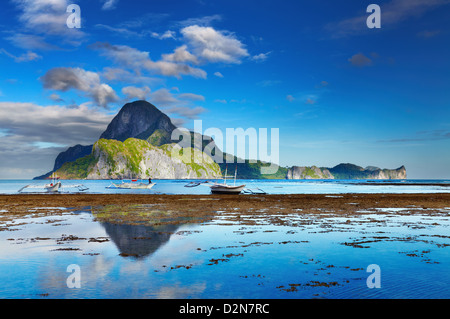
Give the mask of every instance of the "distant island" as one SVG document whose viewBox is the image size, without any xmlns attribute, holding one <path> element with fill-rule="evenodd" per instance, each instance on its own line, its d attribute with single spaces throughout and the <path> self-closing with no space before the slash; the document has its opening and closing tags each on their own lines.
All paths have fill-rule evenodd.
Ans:
<svg viewBox="0 0 450 319">
<path fill-rule="evenodd" d="M 381 169 L 377 167 L 371 166 L 365 168 L 352 164 L 346 163 L 344 164 L 340 164 L 332 168 L 320 168 L 315 166 L 309 167 L 302 167 L 294 166 L 288 169 L 286 177 L 288 179 L 407 179 L 406 168 L 402 166 L 396 169 Z"/>
<path fill-rule="evenodd" d="M 59 154 L 55 160 L 53 170 L 34 179 L 46 179 L 54 172 L 62 179 L 128 179 L 132 178 L 149 179 L 216 179 L 222 176 L 229 165 L 229 173 L 237 167 L 237 177 L 243 179 L 406 179 L 406 170 L 404 166 L 397 169 L 382 169 L 372 166 L 363 168 L 353 164 L 340 164 L 332 168 L 295 166 L 291 167 L 278 167 L 278 171 L 271 175 L 261 175 L 261 167 L 271 165 L 261 161 L 240 160 L 232 155 L 233 160 L 231 164 L 227 164 L 225 160 L 221 163 L 216 163 L 211 156 L 204 152 L 206 147 L 210 147 L 210 154 L 217 158 L 230 158 L 230 155 L 223 152 L 216 147 L 212 138 L 207 136 L 196 139 L 198 133 L 190 132 L 192 144 L 190 159 L 183 155 L 183 150 L 172 152 L 178 145 L 171 140 L 172 132 L 177 128 L 172 123 L 169 117 L 147 101 L 141 100 L 125 104 L 101 135 L 98 141 L 92 145 L 76 145 Z M 196 140 L 202 141 L 201 145 L 194 144 Z"/>
</svg>

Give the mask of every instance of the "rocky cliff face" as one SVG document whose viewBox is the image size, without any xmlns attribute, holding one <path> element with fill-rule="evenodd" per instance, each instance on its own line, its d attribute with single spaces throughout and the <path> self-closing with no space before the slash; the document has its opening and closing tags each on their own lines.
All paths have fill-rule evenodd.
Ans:
<svg viewBox="0 0 450 319">
<path fill-rule="evenodd" d="M 366 179 L 406 179 L 407 177 L 406 169 L 403 165 L 399 168 L 395 169 L 382 169 L 378 168 L 374 170 L 371 170 Z"/>
<path fill-rule="evenodd" d="M 352 164 L 340 164 L 332 168 L 319 168 L 314 166 L 310 167 L 299 167 L 295 166 L 289 169 L 286 178 L 289 179 L 407 179 L 406 168 L 403 166 L 397 169 L 382 169 L 372 166 L 365 168 Z"/>
<path fill-rule="evenodd" d="M 220 167 L 207 155 L 199 151 L 192 148 L 183 150 L 176 144 L 168 144 L 158 147 L 150 144 L 146 141 L 133 138 L 122 141 L 101 139 L 95 144 L 91 155 L 63 165 L 56 173 L 63 179 L 83 179 L 85 178 L 94 180 L 103 179 L 122 179 L 139 178 L 146 179 L 150 178 L 155 179 L 209 179 L 221 177 Z"/>
<path fill-rule="evenodd" d="M 304 167 L 294 166 L 288 170 L 286 178 L 287 179 L 334 179 L 333 175 L 330 173 L 328 169 L 324 168 L 319 168 L 315 166 L 309 167 Z"/>
<path fill-rule="evenodd" d="M 151 137 L 154 132 L 158 130 L 160 134 L 165 134 L 169 136 L 176 127 L 172 123 L 169 117 L 160 111 L 152 104 L 146 101 L 141 100 L 130 103 L 124 105 L 120 111 L 114 118 L 108 126 L 106 130 L 101 134 L 100 139 L 114 139 L 122 142 L 129 138 L 136 138 L 146 140 Z"/>
</svg>

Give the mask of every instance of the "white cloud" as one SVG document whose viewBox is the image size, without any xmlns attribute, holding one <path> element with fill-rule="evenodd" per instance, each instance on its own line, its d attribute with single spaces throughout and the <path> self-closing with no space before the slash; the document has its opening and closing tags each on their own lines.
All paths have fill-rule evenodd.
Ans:
<svg viewBox="0 0 450 319">
<path fill-rule="evenodd" d="M 192 67 L 186 64 L 170 62 L 166 61 L 161 61 L 154 62 L 150 60 L 144 65 L 146 70 L 159 74 L 166 76 L 172 76 L 177 78 L 181 78 L 181 75 L 189 75 L 198 78 L 202 78 L 206 80 L 207 74 L 204 70 L 197 68 Z"/>
<path fill-rule="evenodd" d="M 64 42 L 73 45 L 79 45 L 81 41 L 78 41 L 86 35 L 79 29 L 71 29 L 67 27 L 66 21 L 70 13 L 66 13 L 67 7 L 70 3 L 66 0 L 12 0 L 21 12 L 19 16 L 19 20 L 22 24 L 23 29 L 32 34 L 40 34 L 48 36 L 58 36 Z"/>
<path fill-rule="evenodd" d="M 177 34 L 174 31 L 168 30 L 161 34 L 160 34 L 156 32 L 151 32 L 150 36 L 151 35 L 154 38 L 161 39 L 159 40 L 170 39 L 176 39 L 175 35 Z"/>
<path fill-rule="evenodd" d="M 117 0 L 103 0 L 104 3 L 102 7 L 102 10 L 110 10 L 115 9 L 119 1 Z"/>
<path fill-rule="evenodd" d="M 194 101 L 205 101 L 205 97 L 201 95 L 190 93 L 181 93 L 183 94 L 179 94 L 178 96 L 180 99 Z"/>
<path fill-rule="evenodd" d="M 151 93 L 149 99 L 152 103 L 153 104 L 159 107 L 164 107 L 179 103 L 180 101 L 168 90 L 164 88 L 163 88 Z"/>
<path fill-rule="evenodd" d="M 183 27 L 194 25 L 206 26 L 210 26 L 214 21 L 220 21 L 222 20 L 222 16 L 217 14 L 213 15 L 196 18 L 191 18 L 178 22 L 177 25 Z"/>
<path fill-rule="evenodd" d="M 232 33 L 225 31 L 218 31 L 210 27 L 204 27 L 196 25 L 193 25 L 183 28 L 181 32 L 184 38 L 192 49 L 196 56 L 207 62 L 212 62 L 233 63 L 240 64 L 242 58 L 249 56 L 247 49 L 245 49 L 244 44 L 239 41 Z"/>
<path fill-rule="evenodd" d="M 195 64 L 198 64 L 199 62 L 197 58 L 187 50 L 187 45 L 182 45 L 184 46 L 179 47 L 171 54 L 163 54 L 162 56 L 163 60 L 173 62 L 179 62 L 184 63 L 182 62 L 187 62 Z"/>
<path fill-rule="evenodd" d="M 113 89 L 108 84 L 101 83 L 99 75 L 97 73 L 78 68 L 59 67 L 51 69 L 43 76 L 40 79 L 45 89 L 55 90 L 64 92 L 73 89 L 84 92 L 90 97 L 91 97 L 96 104 L 103 107 L 107 107 L 109 103 L 116 102 L 118 97 Z"/>
<path fill-rule="evenodd" d="M 106 108 L 110 103 L 117 102 L 119 99 L 114 90 L 107 84 L 101 83 L 101 84 L 94 86 L 89 92 L 90 95 L 96 103 L 98 105 Z"/>
<path fill-rule="evenodd" d="M 0 53 L 2 53 L 13 59 L 14 59 L 14 61 L 19 63 L 24 62 L 28 62 L 38 60 L 42 58 L 41 56 L 33 52 L 29 51 L 19 56 L 16 56 L 10 53 L 4 49 L 0 49 Z"/>
<path fill-rule="evenodd" d="M 141 100 L 145 100 L 147 96 L 150 92 L 151 91 L 149 87 L 147 86 L 140 88 L 132 86 L 129 86 L 122 88 L 122 93 L 125 94 L 127 99 L 130 100 L 137 99 Z"/>
<path fill-rule="evenodd" d="M 259 54 L 252 57 L 251 59 L 254 61 L 258 62 L 262 62 L 266 61 L 271 53 L 271 50 L 270 52 L 264 53 Z"/>
<path fill-rule="evenodd" d="M 123 45 L 112 45 L 108 43 L 103 43 L 99 42 L 91 46 L 92 48 L 100 50 L 101 54 L 111 59 L 121 65 L 132 69 L 138 74 L 143 70 L 145 70 L 157 74 L 167 76 L 173 76 L 180 79 L 182 75 L 188 75 L 199 78 L 206 78 L 206 72 L 198 68 L 191 67 L 187 64 L 161 60 L 154 62 L 150 57 L 149 52 L 141 51 L 131 47 Z"/>
<path fill-rule="evenodd" d="M 220 72 L 216 72 L 213 74 L 217 77 L 222 78 L 224 77 L 222 73 Z"/>
<path fill-rule="evenodd" d="M 158 85 L 163 83 L 162 79 L 154 77 L 148 77 L 141 74 L 134 73 L 122 68 L 105 67 L 101 73 L 101 77 L 111 82 L 122 82 L 132 84 Z"/>
</svg>

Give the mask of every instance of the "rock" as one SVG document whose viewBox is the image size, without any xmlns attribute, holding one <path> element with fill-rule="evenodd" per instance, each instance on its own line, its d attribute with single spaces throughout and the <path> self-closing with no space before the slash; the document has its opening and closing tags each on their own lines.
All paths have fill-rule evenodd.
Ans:
<svg viewBox="0 0 450 319">
<path fill-rule="evenodd" d="M 146 179 L 150 178 L 155 179 L 209 179 L 221 177 L 220 167 L 206 154 L 192 148 L 182 150 L 177 144 L 168 144 L 158 147 L 150 144 L 146 141 L 133 138 L 122 141 L 101 139 L 94 145 L 92 154 L 84 158 L 79 159 L 72 163 L 68 163 L 56 172 L 61 178 L 78 179 L 86 178 L 91 180 L 108 179 L 128 179 L 135 178 Z M 86 161 L 89 157 L 93 157 L 90 161 Z M 82 166 L 83 161 L 88 163 Z M 188 153 L 192 153 L 190 157 Z"/>
<path fill-rule="evenodd" d="M 369 166 L 365 168 L 349 163 L 343 163 L 331 168 L 319 168 L 315 166 L 309 167 L 300 167 L 296 166 L 289 168 L 286 177 L 288 179 L 407 179 L 406 168 L 403 166 L 397 169 L 383 169 L 373 166 Z"/>
<path fill-rule="evenodd" d="M 129 138 L 136 138 L 145 140 L 152 136 L 155 131 L 159 130 L 159 133 L 170 137 L 172 131 L 176 128 L 172 123 L 169 117 L 156 108 L 153 104 L 143 100 L 125 104 L 119 112 L 113 119 L 105 131 L 101 134 L 100 139 L 114 139 L 122 142 Z"/>
<path fill-rule="evenodd" d="M 286 179 L 334 179 L 334 178 L 327 168 L 319 168 L 315 166 L 309 167 L 304 167 L 294 166 L 289 169 L 288 170 L 287 174 Z"/>
</svg>

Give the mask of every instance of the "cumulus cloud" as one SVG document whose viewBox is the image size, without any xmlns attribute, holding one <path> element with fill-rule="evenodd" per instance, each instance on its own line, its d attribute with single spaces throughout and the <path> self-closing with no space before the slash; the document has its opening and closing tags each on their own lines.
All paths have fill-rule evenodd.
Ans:
<svg viewBox="0 0 450 319">
<path fill-rule="evenodd" d="M 80 45 L 80 39 L 86 35 L 79 29 L 71 29 L 67 27 L 66 22 L 69 15 L 66 11 L 69 4 L 69 0 L 12 0 L 20 11 L 19 20 L 21 23 L 21 28 L 29 34 L 27 35 L 39 34 L 47 36 L 56 36 L 64 42 L 73 45 Z"/>
<path fill-rule="evenodd" d="M 225 76 L 220 72 L 215 72 L 214 75 L 217 77 L 222 78 Z"/>
<path fill-rule="evenodd" d="M 179 103 L 181 102 L 167 89 L 163 88 L 151 93 L 150 98 L 151 102 L 156 105 L 159 106 L 164 107 Z"/>
<path fill-rule="evenodd" d="M 118 97 L 113 89 L 107 84 L 101 83 L 99 75 L 97 73 L 78 68 L 59 67 L 48 70 L 45 75 L 40 78 L 44 88 L 59 91 L 65 92 L 72 89 L 86 93 L 90 97 L 91 97 L 96 104 L 103 107 L 107 107 L 109 103 L 117 101 Z"/>
<path fill-rule="evenodd" d="M 174 62 L 189 62 L 194 64 L 198 64 L 199 62 L 197 58 L 187 50 L 187 45 L 182 45 L 184 46 L 179 47 L 171 54 L 163 54 L 162 56 L 164 60 Z"/>
<path fill-rule="evenodd" d="M 186 64 L 180 63 L 176 63 L 165 61 L 159 61 L 154 62 L 149 60 L 144 67 L 149 71 L 154 72 L 161 75 L 168 76 L 172 76 L 177 78 L 181 78 L 181 75 L 188 75 L 193 77 L 206 79 L 207 75 L 205 71 L 201 69 L 192 67 Z"/>
<path fill-rule="evenodd" d="M 144 70 L 157 74 L 167 76 L 173 76 L 180 79 L 182 75 L 188 75 L 199 78 L 206 78 L 207 75 L 205 71 L 198 68 L 195 68 L 185 63 L 179 63 L 165 60 L 153 61 L 150 57 L 149 52 L 143 51 L 124 45 L 114 45 L 104 42 L 98 42 L 91 46 L 94 49 L 100 50 L 101 54 L 121 65 L 132 69 L 139 74 Z M 172 55 L 166 56 L 166 59 L 175 59 L 176 52 Z M 177 57 L 180 58 L 180 53 Z"/>
<path fill-rule="evenodd" d="M 147 86 L 140 88 L 132 86 L 128 86 L 123 88 L 122 87 L 122 92 L 125 96 L 126 94 L 126 99 L 130 100 L 134 99 L 145 100 L 147 95 L 151 92 L 150 88 Z"/>
<path fill-rule="evenodd" d="M 119 99 L 117 95 L 113 89 L 108 84 L 100 83 L 100 84 L 93 87 L 91 89 L 88 94 L 93 98 L 94 102 L 98 105 L 106 108 L 110 103 L 117 102 Z"/>
<path fill-rule="evenodd" d="M 249 56 L 249 54 L 243 43 L 237 39 L 232 33 L 225 31 L 218 31 L 211 27 L 205 27 L 197 25 L 191 25 L 182 29 L 181 33 L 188 44 L 192 49 L 195 55 L 207 62 L 214 62 L 231 63 L 240 64 L 242 58 Z"/>
</svg>

